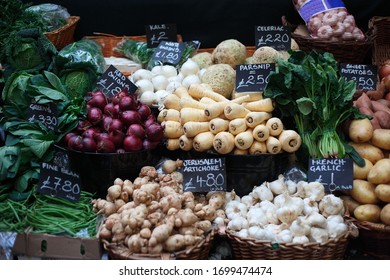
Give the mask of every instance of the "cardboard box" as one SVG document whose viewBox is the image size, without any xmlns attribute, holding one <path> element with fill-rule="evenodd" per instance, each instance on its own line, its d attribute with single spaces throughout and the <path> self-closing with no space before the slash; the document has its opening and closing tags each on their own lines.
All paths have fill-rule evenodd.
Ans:
<svg viewBox="0 0 390 280">
<path fill-rule="evenodd" d="M 100 260 L 103 254 L 103 248 L 98 238 L 77 238 L 65 236 L 61 236 L 46 234 L 38 234 L 26 232 L 17 235 L 14 246 L 12 250 L 13 255 L 20 259 L 37 259 L 35 258 L 46 259 L 73 260 Z"/>
</svg>

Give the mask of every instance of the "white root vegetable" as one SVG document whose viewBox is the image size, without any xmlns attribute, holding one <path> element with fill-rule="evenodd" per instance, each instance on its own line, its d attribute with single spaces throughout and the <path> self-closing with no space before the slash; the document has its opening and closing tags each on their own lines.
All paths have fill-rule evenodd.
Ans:
<svg viewBox="0 0 390 280">
<path fill-rule="evenodd" d="M 247 213 L 246 219 L 248 222 L 250 227 L 251 226 L 256 226 L 254 225 L 260 226 L 264 226 L 268 224 L 268 220 L 266 216 L 264 211 L 261 208 L 257 207 L 252 207 Z"/>
<path fill-rule="evenodd" d="M 329 195 L 325 195 L 319 203 L 319 207 L 320 213 L 326 217 L 330 216 L 331 215 L 335 215 L 340 214 L 340 215 L 344 214 L 345 209 L 344 208 L 343 200 L 340 198 L 332 194 L 327 194 Z"/>
<path fill-rule="evenodd" d="M 246 217 L 247 211 L 247 206 L 239 201 L 235 200 L 232 200 L 228 202 L 225 209 L 226 216 L 230 219 L 231 219 L 237 215 L 239 216 Z"/>
<path fill-rule="evenodd" d="M 271 190 L 274 195 L 279 195 L 283 193 L 286 189 L 285 183 L 284 176 L 280 174 L 278 177 L 278 179 L 271 182 L 267 183 L 268 188 Z"/>
<path fill-rule="evenodd" d="M 305 194 L 305 198 L 308 198 L 313 201 L 321 201 L 325 194 L 325 190 L 324 185 L 316 181 L 315 181 L 307 183 L 303 186 Z"/>
<path fill-rule="evenodd" d="M 252 195 L 255 199 L 259 199 L 261 201 L 273 201 L 274 197 L 273 193 L 272 192 L 268 186 L 264 183 L 263 184 L 259 186 L 255 186 L 252 191 Z"/>
</svg>

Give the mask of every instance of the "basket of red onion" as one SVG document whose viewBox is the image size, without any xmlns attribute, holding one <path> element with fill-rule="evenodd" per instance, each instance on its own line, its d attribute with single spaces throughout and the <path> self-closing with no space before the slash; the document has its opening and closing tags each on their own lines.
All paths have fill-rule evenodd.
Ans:
<svg viewBox="0 0 390 280">
<path fill-rule="evenodd" d="M 154 150 L 163 142 L 163 128 L 157 121 L 149 106 L 138 102 L 136 95 L 130 95 L 123 89 L 111 98 L 98 91 L 86 93 L 87 105 L 87 113 L 85 119 L 80 120 L 77 127 L 63 138 L 63 145 L 68 151 L 71 168 L 80 174 L 81 179 L 84 189 L 93 192 L 98 196 L 104 196 L 112 181 L 119 177 L 129 179 L 136 178 L 142 166 L 158 164 L 159 156 Z"/>
</svg>

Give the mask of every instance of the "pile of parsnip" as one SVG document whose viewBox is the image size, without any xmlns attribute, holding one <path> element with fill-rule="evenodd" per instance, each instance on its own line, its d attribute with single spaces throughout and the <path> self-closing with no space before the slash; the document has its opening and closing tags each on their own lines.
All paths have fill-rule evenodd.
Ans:
<svg viewBox="0 0 390 280">
<path fill-rule="evenodd" d="M 325 194 L 324 186 L 318 182 L 310 182 L 302 181 L 296 182 L 286 179 L 283 175 L 279 175 L 278 179 L 271 182 L 264 182 L 259 186 L 255 186 L 251 192 L 247 195 L 239 197 L 233 192 L 227 193 L 227 200 L 225 211 L 228 221 L 217 218 L 214 222 L 221 227 L 226 226 L 228 232 L 232 232 L 239 237 L 281 243 L 288 243 L 303 244 L 315 242 L 321 244 L 344 235 L 348 233 L 348 226 L 343 217 L 345 211 L 342 199 L 331 194 Z"/>
<path fill-rule="evenodd" d="M 168 159 L 163 162 L 162 167 L 163 172 L 158 172 L 153 166 L 146 166 L 141 169 L 139 176 L 133 182 L 117 178 L 113 185 L 109 187 L 106 199 L 98 199 L 93 201 L 95 212 L 104 216 L 105 220 L 99 232 L 99 236 L 102 241 L 121 246 L 126 246 L 131 253 L 154 254 L 165 252 L 177 252 L 200 244 L 210 233 L 213 229 L 212 222 L 216 217 L 224 215 L 223 208 L 225 204 L 225 192 L 212 192 L 198 196 L 191 192 L 183 192 L 182 187 L 183 175 L 176 169 L 182 165 L 181 159 L 175 161 Z"/>
<path fill-rule="evenodd" d="M 261 92 L 256 92 L 236 95 L 233 99 L 229 99 L 214 91 L 206 84 L 192 84 L 189 88 L 179 87 L 164 99 L 164 108 L 160 112 L 157 119 L 163 126 L 168 150 L 175 150 L 180 149 L 187 151 L 193 149 L 199 152 L 213 150 L 220 154 L 262 154 L 266 153 L 273 154 L 284 152 L 295 152 L 301 146 L 301 137 L 295 130 L 285 130 L 281 119 L 271 116 L 275 106 L 271 98 L 263 98 Z"/>
</svg>

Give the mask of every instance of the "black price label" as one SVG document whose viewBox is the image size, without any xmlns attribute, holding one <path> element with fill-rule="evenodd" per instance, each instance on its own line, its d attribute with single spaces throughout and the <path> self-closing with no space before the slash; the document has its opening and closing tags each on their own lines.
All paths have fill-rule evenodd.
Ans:
<svg viewBox="0 0 390 280">
<path fill-rule="evenodd" d="M 33 122 L 37 121 L 43 124 L 47 129 L 51 130 L 56 131 L 56 130 L 58 123 L 57 114 L 57 110 L 56 105 L 52 102 L 51 102 L 47 104 L 38 104 L 33 100 L 30 105 L 29 108 L 27 115 L 27 118 L 29 122 Z"/>
<path fill-rule="evenodd" d="M 211 158 L 209 159 L 192 159 L 183 161 L 183 166 L 180 171 L 183 175 L 183 190 L 186 191 L 197 192 L 220 191 L 226 191 L 226 177 L 225 158 Z"/>
<path fill-rule="evenodd" d="M 290 29 L 284 26 L 255 26 L 255 35 L 256 49 L 264 46 L 268 46 L 273 48 L 279 51 L 286 51 L 291 49 L 291 33 Z"/>
<path fill-rule="evenodd" d="M 376 65 L 351 64 L 341 63 L 340 66 L 340 74 L 348 80 L 354 80 L 356 83 L 356 88 L 364 90 L 371 90 L 375 91 L 377 84 L 377 74 L 378 70 Z"/>
<path fill-rule="evenodd" d="M 154 48 L 158 46 L 162 41 L 172 41 L 176 42 L 177 40 L 177 31 L 176 24 L 155 24 L 153 25 L 146 25 L 145 27 L 145 31 L 147 40 L 147 44 L 148 48 Z"/>
<path fill-rule="evenodd" d="M 330 158 L 326 159 L 309 159 L 308 176 L 308 182 L 316 181 L 323 184 L 326 192 L 330 193 L 337 190 L 351 190 L 353 187 L 353 160 L 348 158 L 340 159 L 335 159 Z"/>
<path fill-rule="evenodd" d="M 163 63 L 167 63 L 172 65 L 176 65 L 179 63 L 186 45 L 186 43 L 182 43 L 167 41 L 162 41 L 155 50 L 153 54 L 152 59 L 153 60 L 159 61 Z"/>
<path fill-rule="evenodd" d="M 263 91 L 268 83 L 268 79 L 271 72 L 275 70 L 275 64 L 271 63 L 272 64 L 241 64 L 236 66 L 236 91 L 238 92 L 261 91 Z"/>
<path fill-rule="evenodd" d="M 68 169 L 59 166 L 55 164 L 47 163 L 41 163 L 38 187 L 38 192 L 48 195 L 64 198 L 69 200 L 75 202 L 79 201 L 80 197 L 81 187 L 80 178 L 78 174 Z"/>
<path fill-rule="evenodd" d="M 133 83 L 114 66 L 110 65 L 100 78 L 97 83 L 98 88 L 103 91 L 103 92 L 107 97 L 111 98 L 122 90 L 125 89 L 130 96 L 135 93 L 138 87 Z"/>
</svg>

